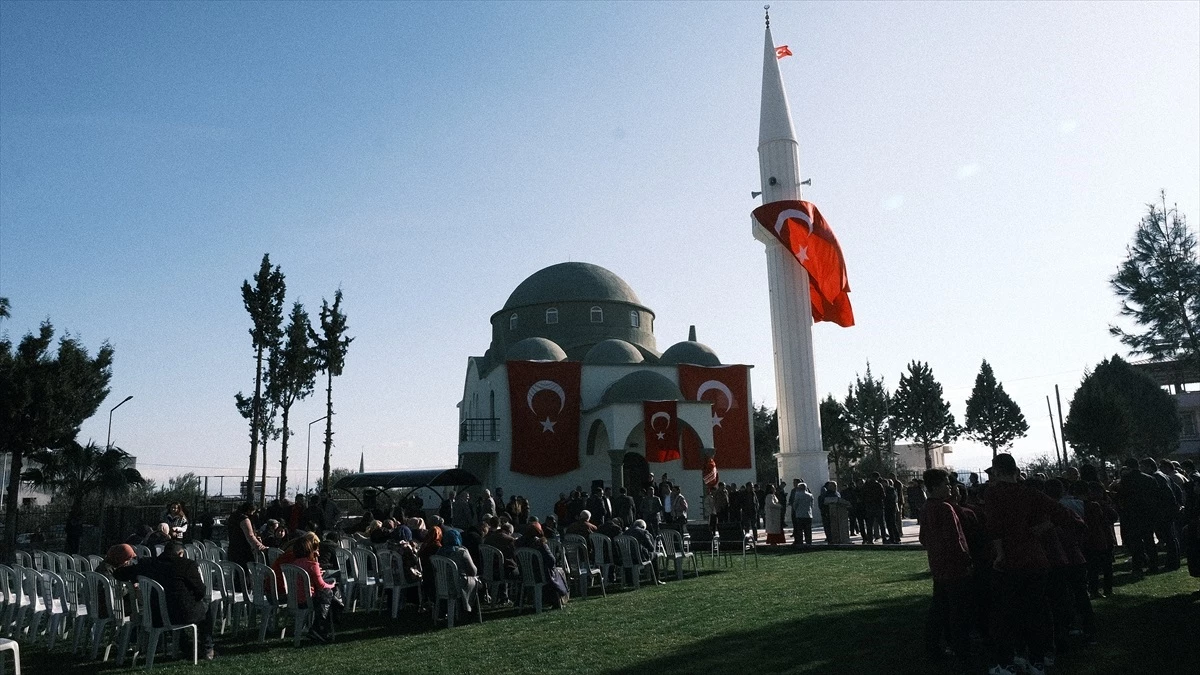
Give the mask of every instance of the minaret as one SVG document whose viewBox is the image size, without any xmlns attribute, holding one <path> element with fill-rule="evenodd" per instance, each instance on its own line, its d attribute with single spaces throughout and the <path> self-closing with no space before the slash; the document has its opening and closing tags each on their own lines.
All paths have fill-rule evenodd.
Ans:
<svg viewBox="0 0 1200 675">
<path fill-rule="evenodd" d="M 828 460 L 822 444 L 812 342 L 812 312 L 810 302 L 808 273 L 782 244 L 752 219 L 753 235 L 766 246 L 780 440 L 780 452 L 777 459 L 780 478 L 790 484 L 794 478 L 803 478 L 812 493 L 819 494 L 820 487 L 829 479 Z M 769 24 L 768 14 L 765 34 L 759 145 L 760 170 L 763 203 L 801 199 L 798 146 Z"/>
</svg>

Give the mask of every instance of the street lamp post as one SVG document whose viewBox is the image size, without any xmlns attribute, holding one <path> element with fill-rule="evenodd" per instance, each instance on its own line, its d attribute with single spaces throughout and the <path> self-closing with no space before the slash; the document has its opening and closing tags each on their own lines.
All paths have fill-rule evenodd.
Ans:
<svg viewBox="0 0 1200 675">
<path fill-rule="evenodd" d="M 305 494 L 309 493 L 309 474 L 311 454 L 311 428 L 313 424 L 324 420 L 329 416 L 327 415 L 319 418 L 313 421 L 308 424 L 308 445 L 306 457 L 306 483 Z"/>
<path fill-rule="evenodd" d="M 111 438 L 112 420 L 113 412 L 127 402 L 131 400 L 134 396 L 128 396 L 112 408 L 110 410 L 107 440 L 106 445 L 106 449 L 111 449 Z"/>
</svg>

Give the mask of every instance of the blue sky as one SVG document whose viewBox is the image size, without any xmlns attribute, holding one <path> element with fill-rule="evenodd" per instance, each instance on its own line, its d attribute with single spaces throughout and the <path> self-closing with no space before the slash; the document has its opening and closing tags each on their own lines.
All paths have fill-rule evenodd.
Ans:
<svg viewBox="0 0 1200 675">
<path fill-rule="evenodd" d="M 468 355 L 482 354 L 490 338 L 489 318 L 523 277 L 564 259 L 599 263 L 625 278 L 654 311 L 660 349 L 685 338 L 690 323 L 725 362 L 754 363 L 753 396 L 774 404 L 765 258 L 750 232 L 751 190 L 758 190 L 756 150 L 762 38 L 762 3 L 5 3 L 0 4 L 0 292 L 14 307 L 1 329 L 16 339 L 47 317 L 94 349 L 107 339 L 117 348 L 111 402 L 135 395 L 115 416 L 113 441 L 139 456 L 139 466 L 159 480 L 184 471 L 232 475 L 245 470 L 248 441 L 232 395 L 253 387 L 253 360 L 239 288 L 267 251 L 288 277 L 288 298 L 315 310 L 341 286 L 355 341 L 335 390 L 335 466 L 354 466 L 363 451 L 368 469 L 447 465 L 455 462 L 457 409 Z M 1200 216 L 1200 5 L 1191 3 L 772 3 L 772 33 L 796 55 L 781 62 L 800 142 L 807 192 L 838 232 L 848 264 L 858 326 L 815 328 L 818 389 L 839 395 L 868 362 L 893 388 L 908 360 L 928 360 L 960 417 L 981 359 L 989 360 L 1032 424 L 1015 451 L 1024 458 L 1052 452 L 1044 398 L 1057 382 L 1068 399 L 1085 368 L 1124 348 L 1106 333 L 1119 307 L 1107 284 L 1144 209 L 1162 187 L 1194 224 Z M 953 459 L 962 469 L 980 465 L 987 453 L 960 441 Z M 293 440 L 290 481 L 303 480 L 304 428 Z M 297 404 L 294 417 L 305 422 L 324 414 L 319 396 Z M 104 440 L 108 404 L 83 435 Z"/>
</svg>

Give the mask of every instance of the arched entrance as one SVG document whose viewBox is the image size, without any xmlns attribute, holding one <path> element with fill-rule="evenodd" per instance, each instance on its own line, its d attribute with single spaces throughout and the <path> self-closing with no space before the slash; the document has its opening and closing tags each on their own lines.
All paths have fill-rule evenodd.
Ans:
<svg viewBox="0 0 1200 675">
<path fill-rule="evenodd" d="M 638 495 L 650 480 L 650 467 L 644 456 L 638 453 L 626 452 L 622 464 L 622 473 L 623 485 L 631 495 Z"/>
</svg>

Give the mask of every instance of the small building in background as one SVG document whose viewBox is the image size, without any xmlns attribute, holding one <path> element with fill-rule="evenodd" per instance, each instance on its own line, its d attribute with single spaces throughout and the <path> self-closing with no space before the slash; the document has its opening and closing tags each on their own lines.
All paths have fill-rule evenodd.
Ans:
<svg viewBox="0 0 1200 675">
<path fill-rule="evenodd" d="M 1135 368 L 1151 377 L 1161 387 L 1167 390 L 1175 399 L 1181 421 L 1181 430 L 1179 446 L 1171 456 L 1177 458 L 1190 457 L 1194 459 L 1200 456 L 1200 370 L 1195 365 L 1182 360 L 1156 361 L 1147 360 L 1130 364 Z"/>
</svg>

